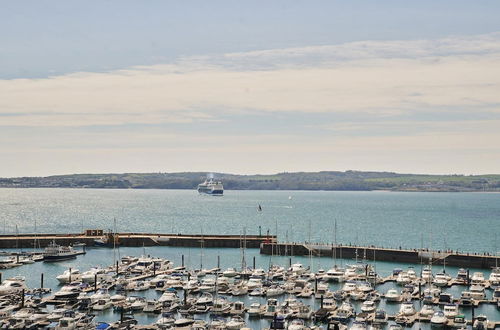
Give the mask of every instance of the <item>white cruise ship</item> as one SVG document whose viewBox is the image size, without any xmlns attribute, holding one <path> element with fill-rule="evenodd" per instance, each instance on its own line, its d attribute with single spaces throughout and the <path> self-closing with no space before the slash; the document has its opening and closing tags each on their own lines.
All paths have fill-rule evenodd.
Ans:
<svg viewBox="0 0 500 330">
<path fill-rule="evenodd" d="M 223 186 L 222 182 L 218 181 L 214 181 L 213 178 L 207 178 L 203 183 L 199 184 L 197 189 L 200 194 L 217 195 L 223 195 Z"/>
</svg>

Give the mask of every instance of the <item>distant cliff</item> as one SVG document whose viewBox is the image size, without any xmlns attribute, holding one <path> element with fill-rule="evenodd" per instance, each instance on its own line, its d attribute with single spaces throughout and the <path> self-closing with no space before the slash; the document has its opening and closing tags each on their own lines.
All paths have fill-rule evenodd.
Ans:
<svg viewBox="0 0 500 330">
<path fill-rule="evenodd" d="M 309 172 L 281 173 L 270 175 L 239 175 L 219 173 L 215 173 L 215 177 L 223 181 L 225 189 L 234 190 L 341 190 L 345 191 L 382 190 L 407 191 L 500 191 L 500 175 L 481 175 L 475 176 L 453 175 L 433 175 L 401 174 L 389 172 L 335 171 L 324 171 L 320 172 Z M 135 173 L 113 174 L 79 174 L 38 177 L 0 178 L 0 187 L 15 188 L 42 187 L 63 188 L 154 189 L 195 189 L 198 184 L 206 178 L 206 172 L 185 172 L 183 173 Z"/>
</svg>

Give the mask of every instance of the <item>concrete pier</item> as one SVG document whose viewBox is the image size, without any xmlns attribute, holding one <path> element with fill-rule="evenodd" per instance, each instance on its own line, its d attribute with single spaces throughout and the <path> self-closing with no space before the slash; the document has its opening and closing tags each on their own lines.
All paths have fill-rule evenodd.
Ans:
<svg viewBox="0 0 500 330">
<path fill-rule="evenodd" d="M 192 235 L 170 234 L 148 233 L 122 233 L 98 235 L 90 235 L 79 233 L 68 234 L 42 234 L 0 235 L 0 249 L 5 248 L 33 248 L 36 240 L 36 247 L 44 247 L 48 245 L 53 241 L 60 245 L 73 245 L 77 243 L 83 243 L 88 247 L 96 246 L 95 240 L 104 239 L 107 245 L 111 247 L 115 244 L 118 246 L 135 247 L 146 246 L 167 246 L 200 247 L 202 243 L 204 247 L 235 248 L 239 248 L 243 242 L 243 237 L 239 235 Z M 259 248 L 262 242 L 276 242 L 276 236 L 245 235 L 246 248 Z"/>
<path fill-rule="evenodd" d="M 416 249 L 411 250 L 407 249 L 395 249 L 375 247 L 351 246 L 341 246 L 308 244 L 296 243 L 273 243 L 263 243 L 260 248 L 260 253 L 268 255 L 292 256 L 309 256 L 307 255 L 332 257 L 352 259 L 357 258 L 361 260 L 364 258 L 369 261 L 385 261 L 417 264 L 421 263 L 428 264 L 430 257 L 433 265 L 445 265 L 467 268 L 479 268 L 490 269 L 500 262 L 500 257 L 497 256 L 466 253 L 427 251 Z"/>
</svg>

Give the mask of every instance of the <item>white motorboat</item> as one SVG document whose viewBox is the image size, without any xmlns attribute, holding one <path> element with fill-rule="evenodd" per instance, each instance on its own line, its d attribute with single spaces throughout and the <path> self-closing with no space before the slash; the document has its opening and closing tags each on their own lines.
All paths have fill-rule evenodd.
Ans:
<svg viewBox="0 0 500 330">
<path fill-rule="evenodd" d="M 81 280 L 86 283 L 94 283 L 96 279 L 96 277 L 98 282 L 105 281 L 111 281 L 112 277 L 112 275 L 108 273 L 105 269 L 99 268 L 91 268 L 91 269 L 81 274 Z"/>
<path fill-rule="evenodd" d="M 485 294 L 485 290 L 484 286 L 477 284 L 473 285 L 471 285 L 469 289 L 470 295 L 474 300 L 484 300 L 486 296 Z"/>
<path fill-rule="evenodd" d="M 230 315 L 240 315 L 240 316 L 245 314 L 246 310 L 244 302 L 240 301 L 236 301 L 231 304 L 230 312 L 229 310 Z"/>
<path fill-rule="evenodd" d="M 431 326 L 436 327 L 444 327 L 448 322 L 448 320 L 442 311 L 438 310 L 440 311 L 436 311 L 431 318 L 430 323 L 431 321 Z"/>
<path fill-rule="evenodd" d="M 155 300 L 148 300 L 147 299 L 146 304 L 143 309 L 143 312 L 146 313 L 152 313 L 159 312 L 160 308 L 160 307 L 159 303 Z"/>
<path fill-rule="evenodd" d="M 155 323 L 155 325 L 161 329 L 165 329 L 170 328 L 174 325 L 175 319 L 174 314 L 170 313 L 162 313 Z"/>
<path fill-rule="evenodd" d="M 485 279 L 484 276 L 483 272 L 474 272 L 471 278 L 472 285 L 473 284 L 480 284 L 480 285 L 484 284 Z"/>
<path fill-rule="evenodd" d="M 363 312 L 370 313 L 374 312 L 376 310 L 376 306 L 375 302 L 368 300 L 366 301 L 364 301 L 361 307 L 361 311 Z"/>
<path fill-rule="evenodd" d="M 407 272 L 403 271 L 397 275 L 396 282 L 396 284 L 401 285 L 405 285 L 411 282 L 412 280 L 408 274 Z"/>
<path fill-rule="evenodd" d="M 283 287 L 279 286 L 273 286 L 269 288 L 268 288 L 266 292 L 266 296 L 268 297 L 272 297 L 281 295 L 285 293 L 285 291 Z"/>
<path fill-rule="evenodd" d="M 242 317 L 238 316 L 233 316 L 226 324 L 227 329 L 229 330 L 233 330 L 242 329 L 246 324 Z"/>
<path fill-rule="evenodd" d="M 92 305 L 92 309 L 94 310 L 103 311 L 108 309 L 112 307 L 113 305 L 110 299 L 98 299 L 97 302 Z"/>
<path fill-rule="evenodd" d="M 357 286 L 355 281 L 346 281 L 343 286 L 342 289 L 342 290 L 346 292 L 350 292 L 356 290 Z"/>
<path fill-rule="evenodd" d="M 428 304 L 424 304 L 419 312 L 420 316 L 425 317 L 431 317 L 433 314 L 434 316 L 435 311 L 432 305 Z"/>
<path fill-rule="evenodd" d="M 454 317 L 458 315 L 458 306 L 454 304 L 445 304 L 444 307 L 443 311 L 445 316 L 449 319 L 451 319 L 456 318 Z"/>
<path fill-rule="evenodd" d="M 437 273 L 432 283 L 436 286 L 440 287 L 447 286 L 450 279 L 448 275 L 444 273 Z"/>
<path fill-rule="evenodd" d="M 289 269 L 289 271 L 290 271 L 295 274 L 300 275 L 302 275 L 306 270 L 303 265 L 299 263 L 295 263 L 294 265 L 293 263 Z"/>
<path fill-rule="evenodd" d="M 235 268 L 230 268 L 226 269 L 223 273 L 223 276 L 228 277 L 234 277 L 239 274 L 238 273 Z"/>
<path fill-rule="evenodd" d="M 211 313 L 215 315 L 228 315 L 231 309 L 231 305 L 226 299 L 222 298 L 217 298 L 213 303 L 212 310 L 211 308 Z"/>
<path fill-rule="evenodd" d="M 400 307 L 399 313 L 405 316 L 410 316 L 416 314 L 416 311 L 414 307 L 413 302 L 409 301 L 407 302 L 403 302 Z"/>
<path fill-rule="evenodd" d="M 15 277 L 4 280 L 0 286 L 0 296 L 4 295 L 17 293 L 22 291 L 23 290 L 28 290 L 28 289 L 25 283 L 25 278 L 20 276 Z"/>
<path fill-rule="evenodd" d="M 328 270 L 323 278 L 323 280 L 327 281 L 336 282 L 342 282 L 344 281 L 344 277 L 345 269 L 341 268 L 334 267 L 329 270 Z"/>
<path fill-rule="evenodd" d="M 80 272 L 78 269 L 69 269 L 62 272 L 64 273 L 57 276 L 56 277 L 56 278 L 59 282 L 63 284 L 68 283 L 81 281 L 82 280 Z"/>
<path fill-rule="evenodd" d="M 373 324 L 378 325 L 382 325 L 387 323 L 388 321 L 388 317 L 387 313 L 383 310 L 377 310 L 375 313 L 373 321 Z"/>
<path fill-rule="evenodd" d="M 261 306 L 261 304 L 257 302 L 251 304 L 247 312 L 249 317 L 258 317 L 264 312 L 265 308 L 264 306 Z"/>
<path fill-rule="evenodd" d="M 69 299 L 78 297 L 82 290 L 79 283 L 71 283 L 73 284 L 66 285 L 62 287 L 59 291 L 54 294 L 55 298 L 60 299 Z"/>
<path fill-rule="evenodd" d="M 57 330 L 72 330 L 77 328 L 77 325 L 75 319 L 68 317 L 64 317 L 60 319 L 56 327 L 54 328 Z"/>
<path fill-rule="evenodd" d="M 389 289 L 385 295 L 386 300 L 389 302 L 397 302 L 401 300 L 401 296 L 399 292 L 395 289 Z"/>
<path fill-rule="evenodd" d="M 484 330 L 488 329 L 489 323 L 489 319 L 488 321 L 487 317 L 483 314 L 477 316 L 473 323 L 473 329 L 478 330 Z"/>
<path fill-rule="evenodd" d="M 144 298 L 140 297 L 136 297 L 135 302 L 134 300 L 130 306 L 132 310 L 137 311 L 142 311 L 146 305 L 146 301 Z"/>
<path fill-rule="evenodd" d="M 496 286 L 500 285 L 500 267 L 494 267 L 491 272 L 489 278 L 490 285 L 495 286 Z"/>
<path fill-rule="evenodd" d="M 432 269 L 430 267 L 426 267 L 422 270 L 421 277 L 425 282 L 432 282 L 433 278 Z"/>
<path fill-rule="evenodd" d="M 110 300 L 111 297 L 108 291 L 109 290 L 102 288 L 104 289 L 100 289 L 95 293 L 93 294 L 89 297 L 93 303 L 103 299 L 106 300 Z"/>
</svg>

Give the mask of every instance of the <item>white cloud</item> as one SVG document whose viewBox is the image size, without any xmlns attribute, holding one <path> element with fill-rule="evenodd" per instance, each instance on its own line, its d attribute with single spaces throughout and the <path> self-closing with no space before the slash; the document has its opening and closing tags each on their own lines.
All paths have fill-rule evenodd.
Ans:
<svg viewBox="0 0 500 330">
<path fill-rule="evenodd" d="M 41 79 L 0 80 L 0 126 L 65 126 L 186 122 L 198 120 L 216 120 L 215 115 L 221 112 L 253 111 L 339 112 L 349 112 L 394 115 L 420 109 L 442 111 L 456 107 L 500 113 L 500 33 L 473 37 L 454 38 L 426 41 L 376 41 L 348 43 L 343 45 L 271 50 L 209 57 L 187 58 L 174 64 L 139 67 L 104 73 L 78 73 Z"/>
</svg>

